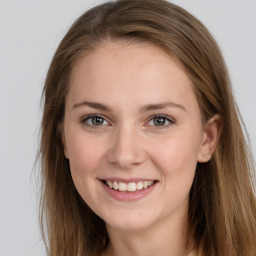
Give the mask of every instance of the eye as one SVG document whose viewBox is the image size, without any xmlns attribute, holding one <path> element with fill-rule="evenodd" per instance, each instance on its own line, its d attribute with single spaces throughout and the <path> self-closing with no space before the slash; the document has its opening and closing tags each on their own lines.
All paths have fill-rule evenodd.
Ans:
<svg viewBox="0 0 256 256">
<path fill-rule="evenodd" d="M 165 115 L 155 115 L 153 118 L 152 117 L 148 123 L 148 125 L 152 126 L 161 127 L 167 126 L 172 124 L 176 122 L 175 121 L 169 117 L 168 117 Z"/>
<path fill-rule="evenodd" d="M 90 115 L 88 116 L 87 116 L 82 119 L 82 123 L 86 125 L 94 127 L 99 126 L 105 126 L 109 125 L 109 122 L 106 121 L 105 118 L 99 115 Z"/>
</svg>

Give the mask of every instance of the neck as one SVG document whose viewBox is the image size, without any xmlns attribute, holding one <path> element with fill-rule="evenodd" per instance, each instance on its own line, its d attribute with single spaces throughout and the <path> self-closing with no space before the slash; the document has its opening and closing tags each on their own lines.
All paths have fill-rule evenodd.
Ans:
<svg viewBox="0 0 256 256">
<path fill-rule="evenodd" d="M 106 250 L 104 251 L 103 256 L 120 256 L 118 255 L 127 256 L 133 255 L 140 256 L 149 256 L 153 255 L 170 256 L 184 256 L 188 254 L 191 249 L 191 241 L 187 242 L 187 230 L 186 226 L 187 220 L 187 213 L 185 219 L 184 216 L 176 215 L 178 216 L 168 216 L 160 221 L 142 230 L 121 230 L 115 229 L 107 225 L 107 229 L 109 237 L 110 242 Z"/>
</svg>

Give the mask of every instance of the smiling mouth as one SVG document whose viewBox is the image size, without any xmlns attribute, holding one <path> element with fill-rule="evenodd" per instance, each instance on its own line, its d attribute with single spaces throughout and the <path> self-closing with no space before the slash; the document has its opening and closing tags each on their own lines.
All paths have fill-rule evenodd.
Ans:
<svg viewBox="0 0 256 256">
<path fill-rule="evenodd" d="M 157 182 L 158 181 L 148 181 L 130 182 L 128 183 L 115 181 L 103 180 L 103 183 L 110 188 L 117 191 L 124 192 L 137 192 L 152 186 L 153 184 Z"/>
</svg>

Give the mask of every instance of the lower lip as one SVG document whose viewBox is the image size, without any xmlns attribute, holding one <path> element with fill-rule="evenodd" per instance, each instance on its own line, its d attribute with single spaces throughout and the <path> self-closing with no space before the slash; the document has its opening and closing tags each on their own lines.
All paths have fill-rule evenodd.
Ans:
<svg viewBox="0 0 256 256">
<path fill-rule="evenodd" d="M 134 192 L 122 192 L 118 190 L 115 190 L 110 188 L 105 184 L 102 181 L 100 182 L 105 190 L 110 196 L 119 201 L 130 202 L 136 201 L 141 199 L 145 197 L 151 193 L 155 188 L 158 182 L 156 182 L 152 185 L 151 186 L 141 190 Z"/>
</svg>

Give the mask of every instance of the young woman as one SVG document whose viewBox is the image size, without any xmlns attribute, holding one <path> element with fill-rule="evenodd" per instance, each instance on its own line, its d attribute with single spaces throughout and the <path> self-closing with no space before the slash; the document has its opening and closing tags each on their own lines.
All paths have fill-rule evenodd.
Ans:
<svg viewBox="0 0 256 256">
<path fill-rule="evenodd" d="M 179 256 L 215 255 L 244 256 L 256 255 L 256 204 L 252 176 L 254 172 L 253 162 L 242 131 L 225 64 L 216 42 L 201 23 L 182 8 L 162 0 L 120 0 L 100 5 L 83 14 L 72 26 L 58 47 L 48 72 L 43 93 L 45 101 L 42 124 L 41 155 L 42 187 L 41 224 L 49 255 L 88 256 L 144 255 Z"/>
</svg>

